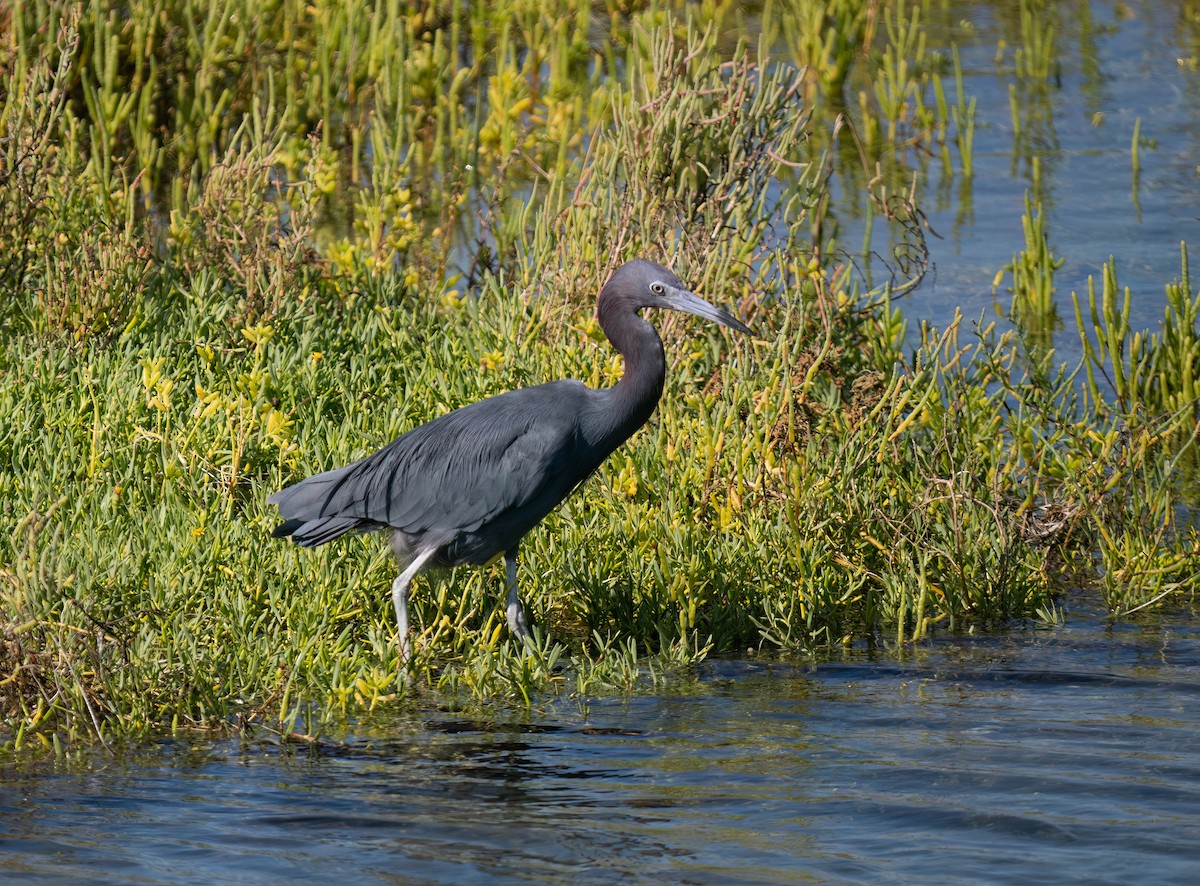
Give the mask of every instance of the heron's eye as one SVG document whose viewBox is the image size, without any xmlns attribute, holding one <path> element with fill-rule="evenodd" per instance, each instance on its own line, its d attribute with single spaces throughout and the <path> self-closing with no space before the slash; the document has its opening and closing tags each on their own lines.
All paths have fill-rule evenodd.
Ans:
<svg viewBox="0 0 1200 886">
<path fill-rule="evenodd" d="M 657 294 L 662 294 L 665 290 L 663 284 L 659 282 L 652 282 L 650 286 L 651 291 Z"/>
</svg>

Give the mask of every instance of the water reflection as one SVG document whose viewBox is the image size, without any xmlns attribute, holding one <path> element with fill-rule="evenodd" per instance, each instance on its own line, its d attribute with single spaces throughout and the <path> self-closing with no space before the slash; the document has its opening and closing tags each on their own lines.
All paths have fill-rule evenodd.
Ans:
<svg viewBox="0 0 1200 886">
<path fill-rule="evenodd" d="M 1200 214 L 1196 211 L 1200 74 L 1193 68 L 1198 20 L 1175 5 L 1138 2 L 1104 5 L 1091 3 L 1027 4 L 1004 0 L 988 4 L 955 2 L 928 16 L 924 29 L 932 51 L 948 54 L 951 42 L 959 49 L 965 94 L 977 99 L 973 178 L 962 177 L 960 163 L 951 172 L 923 167 L 919 156 L 918 201 L 935 236 L 927 238 L 934 270 L 904 304 L 907 315 L 945 325 L 959 306 L 968 319 L 996 316 L 996 306 L 1008 307 L 1007 292 L 992 293 L 993 277 L 1023 248 L 1021 218 L 1026 191 L 1042 202 L 1053 252 L 1067 260 L 1055 278 L 1060 316 L 1067 319 L 1052 339 L 1061 359 L 1072 363 L 1082 355 L 1071 313 L 1069 292 L 1086 293 L 1088 276 L 1098 276 L 1106 258 L 1117 256 L 1119 284 L 1133 290 L 1133 327 L 1154 329 L 1162 317 L 1164 284 L 1180 276 L 1179 242 L 1200 240 Z M 843 228 L 842 245 L 854 252 L 865 239 L 865 174 L 850 153 L 839 161 L 832 209 Z M 1049 76 L 1028 69 L 1033 60 L 1017 61 L 1019 50 L 1031 56 L 1029 26 L 1035 33 L 1052 34 L 1051 51 L 1037 63 L 1049 66 Z M 897 234 L 875 227 L 871 246 L 882 255 L 889 255 Z M 1131 147 L 1136 125 L 1141 136 L 1140 173 L 1134 178 Z M 951 78 L 947 78 L 947 101 L 956 102 Z M 1028 7 L 1034 18 L 1023 26 L 1021 10 Z"/>
</svg>

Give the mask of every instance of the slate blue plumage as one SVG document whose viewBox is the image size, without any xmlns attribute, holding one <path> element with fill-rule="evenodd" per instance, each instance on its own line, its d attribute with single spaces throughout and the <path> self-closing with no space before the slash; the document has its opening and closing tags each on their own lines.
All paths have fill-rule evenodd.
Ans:
<svg viewBox="0 0 1200 886">
<path fill-rule="evenodd" d="M 602 329 L 626 361 L 623 378 L 612 388 L 596 390 L 574 380 L 561 380 L 505 393 L 462 407 L 407 432 L 381 450 L 353 464 L 309 477 L 268 497 L 284 519 L 272 535 L 291 538 L 300 546 L 315 547 L 349 533 L 388 530 L 401 570 L 392 588 L 403 657 L 408 658 L 407 590 L 413 576 L 427 568 L 486 563 L 504 553 L 508 572 L 508 624 L 514 635 L 529 638 L 529 626 L 516 593 L 516 557 L 520 540 L 650 417 L 663 391 L 666 357 L 658 333 L 637 312 L 644 308 L 668 308 L 695 314 L 744 333 L 751 332 L 741 321 L 692 294 L 670 270 L 641 259 L 627 262 L 613 274 L 600 293 L 596 311 Z"/>
</svg>

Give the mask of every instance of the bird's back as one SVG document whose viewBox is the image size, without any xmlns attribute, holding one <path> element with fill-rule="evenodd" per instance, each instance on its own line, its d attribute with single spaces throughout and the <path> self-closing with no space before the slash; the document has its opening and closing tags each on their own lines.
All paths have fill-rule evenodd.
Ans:
<svg viewBox="0 0 1200 886">
<path fill-rule="evenodd" d="M 598 445 L 582 432 L 600 394 L 575 381 L 560 381 L 506 393 L 465 406 L 409 431 L 381 450 L 356 463 L 310 477 L 271 496 L 284 521 L 272 534 L 292 537 L 301 546 L 317 546 L 347 533 L 391 528 L 404 534 L 408 549 L 440 548 L 438 559 L 443 565 L 484 562 L 512 547 L 607 456 L 615 446 Z"/>
</svg>

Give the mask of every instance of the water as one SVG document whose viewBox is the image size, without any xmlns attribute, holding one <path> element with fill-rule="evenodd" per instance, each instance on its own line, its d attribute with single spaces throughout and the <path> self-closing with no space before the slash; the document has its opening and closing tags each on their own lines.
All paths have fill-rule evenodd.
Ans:
<svg viewBox="0 0 1200 886">
<path fill-rule="evenodd" d="M 1176 3 L 1059 3 L 1055 41 L 1058 72 L 1042 95 L 1020 91 L 1025 134 L 1016 141 L 1009 93 L 1019 36 L 1017 3 L 954 3 L 945 18 L 951 26 L 928 28 L 929 46 L 947 55 L 950 41 L 958 44 L 966 95 L 978 98 L 973 179 L 964 181 L 958 173 L 941 182 L 938 162 L 927 165 L 931 180 L 921 183 L 919 203 L 934 233 L 926 238 L 933 267 L 920 288 L 903 301 L 906 315 L 944 325 L 960 307 L 968 320 L 997 317 L 996 306 L 1008 307 L 1008 276 L 993 296 L 993 277 L 1025 247 L 1021 223 L 1026 190 L 1034 190 L 1033 160 L 1040 166 L 1042 202 L 1052 251 L 1067 260 L 1055 276 L 1057 309 L 1063 324 L 1053 341 L 1063 360 L 1074 362 L 1081 354 L 1070 298 L 1073 291 L 1086 298 L 1088 276 L 1100 281 L 1104 260 L 1116 256 L 1119 283 L 1133 291 L 1133 328 L 1157 329 L 1165 302 L 1164 285 L 1180 276 L 1180 241 L 1200 248 L 1200 74 L 1187 61 L 1200 51 L 1200 29 Z M 863 226 L 847 206 L 861 206 L 862 199 L 835 199 L 834 209 L 844 226 L 846 246 L 862 243 Z M 1135 190 L 1131 149 L 1135 123 L 1140 118 L 1140 170 Z M 886 255 L 887 235 L 877 223 L 871 246 Z M 947 101 L 955 102 L 953 75 L 946 73 Z M 1008 41 L 1000 65 L 995 60 L 1000 39 Z"/>
<path fill-rule="evenodd" d="M 0 775 L 0 873 L 34 883 L 327 882 L 350 877 L 354 883 L 820 883 L 915 882 L 1195 883 L 1200 872 L 1200 625 L 1186 617 L 1152 626 L 1111 628 L 1090 616 L 1062 628 L 979 639 L 942 640 L 897 658 L 862 655 L 816 665 L 712 660 L 693 681 L 657 695 L 592 700 L 586 710 L 564 699 L 552 713 L 502 714 L 485 724 L 425 704 L 373 723 L 368 733 L 293 751 L 258 742 L 173 740 L 96 761 L 88 773 L 12 768 Z"/>
</svg>

